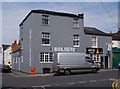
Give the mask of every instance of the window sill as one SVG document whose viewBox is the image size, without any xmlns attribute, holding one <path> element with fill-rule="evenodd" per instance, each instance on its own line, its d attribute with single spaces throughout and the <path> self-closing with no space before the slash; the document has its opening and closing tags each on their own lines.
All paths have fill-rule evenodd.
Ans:
<svg viewBox="0 0 120 89">
<path fill-rule="evenodd" d="M 42 46 L 50 46 L 50 44 L 42 44 Z"/>
<path fill-rule="evenodd" d="M 42 26 L 49 26 L 49 24 L 42 24 Z"/>
<path fill-rule="evenodd" d="M 99 48 L 96 46 L 90 46 L 93 48 Z"/>
<path fill-rule="evenodd" d="M 73 46 L 76 47 L 81 47 L 79 46 Z"/>
<path fill-rule="evenodd" d="M 39 62 L 42 63 L 54 63 L 52 62 Z"/>
</svg>

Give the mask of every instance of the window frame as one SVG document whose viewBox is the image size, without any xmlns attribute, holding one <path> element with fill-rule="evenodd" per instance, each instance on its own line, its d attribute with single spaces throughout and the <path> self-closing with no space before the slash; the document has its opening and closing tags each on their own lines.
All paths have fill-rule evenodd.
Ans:
<svg viewBox="0 0 120 89">
<path fill-rule="evenodd" d="M 21 63 L 23 63 L 23 56 L 21 56 Z"/>
<path fill-rule="evenodd" d="M 91 47 L 93 48 L 97 48 L 98 46 L 98 37 L 96 36 L 92 36 L 91 39 Z M 97 45 L 93 45 L 94 43 L 92 42 L 97 42 L 95 44 Z M 96 40 L 93 40 L 94 37 Z"/>
<path fill-rule="evenodd" d="M 23 39 L 22 37 L 20 44 L 21 42 L 21 48 L 23 51 Z"/>
<path fill-rule="evenodd" d="M 75 34 L 73 36 L 73 46 L 76 47 L 80 47 L 80 36 L 81 35 Z M 78 44 L 79 45 L 74 45 L 74 41 L 75 43 L 77 40 Z M 76 36 L 79 36 L 77 37 L 76 38 L 75 40 L 75 35 Z"/>
<path fill-rule="evenodd" d="M 54 53 L 50 52 L 40 52 L 39 55 L 39 59 L 40 63 L 53 63 L 54 59 Z M 43 57 L 43 62 L 41 62 L 41 54 L 44 54 L 42 55 Z M 52 55 L 52 61 L 49 60 L 51 60 L 50 55 L 51 53 Z M 48 57 L 47 62 L 46 59 L 47 55 Z"/>
<path fill-rule="evenodd" d="M 50 46 L 50 34 L 49 32 L 42 32 L 42 46 Z M 45 40 L 49 40 L 49 43 L 48 41 L 49 44 L 43 43 L 43 38 Z M 46 35 L 48 36 L 45 36 Z"/>
<path fill-rule="evenodd" d="M 14 56 L 12 61 L 14 61 L 12 63 L 14 64 L 15 59 Z"/>
<path fill-rule="evenodd" d="M 74 18 L 73 21 L 73 28 L 78 28 L 76 29 L 80 28 L 80 23 L 79 25 L 80 22 L 78 18 Z"/>
<path fill-rule="evenodd" d="M 42 15 L 42 25 L 46 26 L 47 25 L 48 27 L 49 23 L 49 15 Z M 47 24 L 46 22 L 47 19 Z M 43 21 L 44 21 L 44 22 L 43 23 Z"/>
<path fill-rule="evenodd" d="M 17 65 L 17 60 L 18 58 L 16 56 L 16 63 Z"/>
</svg>

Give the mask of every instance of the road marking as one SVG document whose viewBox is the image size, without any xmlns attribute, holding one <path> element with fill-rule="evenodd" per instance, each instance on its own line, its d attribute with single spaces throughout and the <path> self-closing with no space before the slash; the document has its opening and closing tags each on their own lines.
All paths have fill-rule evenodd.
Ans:
<svg viewBox="0 0 120 89">
<path fill-rule="evenodd" d="M 70 85 L 74 84 L 76 83 L 66 83 Z"/>
<path fill-rule="evenodd" d="M 99 80 L 102 81 L 106 81 L 108 79 L 101 79 L 103 80 Z"/>
<path fill-rule="evenodd" d="M 60 84 L 53 84 L 57 86 L 58 85 Z"/>
<path fill-rule="evenodd" d="M 44 87 L 49 87 L 53 85 L 51 85 L 44 85 Z"/>
<path fill-rule="evenodd" d="M 20 77 L 12 73 L 8 73 L 11 75 L 16 77 Z"/>
<path fill-rule="evenodd" d="M 83 81 L 81 82 L 77 82 L 80 83 L 87 83 L 87 81 Z"/>
<path fill-rule="evenodd" d="M 117 81 L 115 85 L 116 89 L 118 89 L 118 84 L 120 81 L 120 80 L 118 81 Z"/>
<path fill-rule="evenodd" d="M 40 88 L 45 89 L 45 86 L 31 86 L 35 88 L 36 87 L 37 88 L 38 87 L 42 87 Z"/>
<path fill-rule="evenodd" d="M 34 87 L 43 87 L 41 86 L 31 86 Z"/>
<path fill-rule="evenodd" d="M 117 80 L 113 82 L 112 85 L 113 89 L 115 89 L 116 85 L 115 84 L 119 81 Z"/>
<path fill-rule="evenodd" d="M 91 82 L 96 82 L 96 80 L 91 80 L 93 81 L 88 81 Z"/>
<path fill-rule="evenodd" d="M 114 81 L 118 79 L 108 79 Z"/>
</svg>

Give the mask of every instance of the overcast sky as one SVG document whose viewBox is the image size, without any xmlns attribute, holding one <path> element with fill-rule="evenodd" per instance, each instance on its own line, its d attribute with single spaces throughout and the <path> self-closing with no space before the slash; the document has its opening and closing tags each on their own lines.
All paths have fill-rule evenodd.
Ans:
<svg viewBox="0 0 120 89">
<path fill-rule="evenodd" d="M 5 44 L 12 44 L 13 41 L 19 39 L 19 28 L 18 26 L 20 23 L 30 11 L 30 10 L 39 9 L 49 10 L 53 11 L 66 12 L 75 14 L 84 13 L 85 17 L 84 22 L 84 26 L 90 27 L 94 27 L 105 32 L 111 32 L 109 31 L 116 32 L 118 31 L 116 24 L 118 24 L 118 3 L 116 2 L 105 2 L 103 3 L 105 7 L 106 7 L 109 12 L 109 14 L 113 17 L 113 21 L 112 19 L 105 10 L 100 2 L 53 2 L 55 3 L 51 2 L 3 2 L 2 5 L 2 43 Z"/>
</svg>

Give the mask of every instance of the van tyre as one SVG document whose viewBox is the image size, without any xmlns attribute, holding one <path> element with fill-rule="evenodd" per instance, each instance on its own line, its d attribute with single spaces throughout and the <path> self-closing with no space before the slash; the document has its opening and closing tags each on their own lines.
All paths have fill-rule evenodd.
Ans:
<svg viewBox="0 0 120 89">
<path fill-rule="evenodd" d="M 71 71 L 67 69 L 67 71 L 66 69 L 64 73 L 67 75 L 70 75 Z"/>
<path fill-rule="evenodd" d="M 93 68 L 92 71 L 93 73 L 97 73 L 97 69 L 95 68 Z"/>
</svg>

